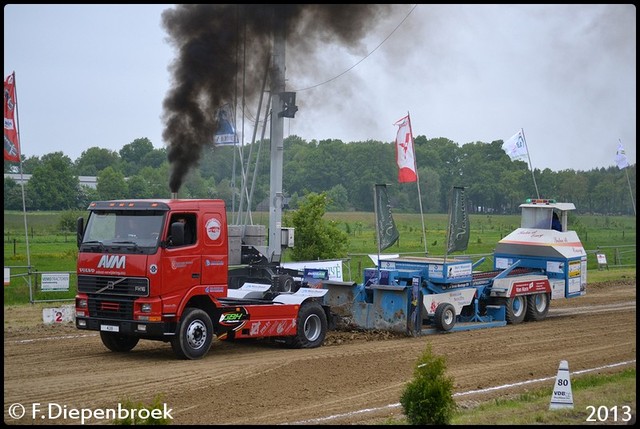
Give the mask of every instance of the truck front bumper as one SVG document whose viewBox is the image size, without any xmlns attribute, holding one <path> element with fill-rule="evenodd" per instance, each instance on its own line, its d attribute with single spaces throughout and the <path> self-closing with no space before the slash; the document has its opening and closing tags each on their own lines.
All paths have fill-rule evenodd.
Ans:
<svg viewBox="0 0 640 429">
<path fill-rule="evenodd" d="M 76 317 L 76 328 L 84 330 L 88 330 L 119 333 L 125 335 L 130 335 L 143 338 L 162 340 L 167 340 L 175 334 L 176 327 L 175 323 L 169 322 L 152 322 L 125 320 L 101 319 L 82 317 Z"/>
</svg>

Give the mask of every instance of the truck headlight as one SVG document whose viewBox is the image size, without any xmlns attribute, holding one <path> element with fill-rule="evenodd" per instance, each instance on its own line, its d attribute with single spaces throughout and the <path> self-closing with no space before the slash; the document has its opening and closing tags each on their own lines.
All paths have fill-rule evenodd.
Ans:
<svg viewBox="0 0 640 429">
<path fill-rule="evenodd" d="M 152 309 L 152 307 L 150 303 L 143 303 L 141 306 L 141 312 L 146 313 L 150 313 Z"/>
</svg>

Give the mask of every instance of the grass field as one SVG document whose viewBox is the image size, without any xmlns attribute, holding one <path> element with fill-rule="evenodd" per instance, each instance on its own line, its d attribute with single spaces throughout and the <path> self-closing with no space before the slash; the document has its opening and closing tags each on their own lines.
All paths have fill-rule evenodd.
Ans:
<svg viewBox="0 0 640 429">
<path fill-rule="evenodd" d="M 81 212 L 36 212 L 27 214 L 28 234 L 25 234 L 25 221 L 22 212 L 4 211 L 4 265 L 11 268 L 11 281 L 4 291 L 5 304 L 27 303 L 31 300 L 70 299 L 75 295 L 75 264 L 77 253 L 75 232 L 61 229 L 62 220 L 86 214 Z M 588 255 L 588 269 L 595 272 L 599 267 L 595 253 L 600 253 L 606 256 L 609 268 L 635 268 L 636 252 L 636 217 L 620 216 L 577 216 L 571 215 L 569 221 L 570 228 L 576 230 Z M 393 215 L 400 234 L 400 240 L 382 252 L 420 255 L 439 256 L 444 256 L 448 217 L 444 214 L 431 214 L 425 215 L 400 213 Z M 374 213 L 347 212 L 343 213 L 325 213 L 325 219 L 334 223 L 349 235 L 348 254 L 343 256 L 345 271 L 345 280 L 361 282 L 364 268 L 374 266 L 368 255 L 377 253 L 375 218 Z M 471 214 L 470 219 L 471 232 L 468 248 L 463 252 L 456 252 L 452 256 L 468 255 L 475 263 L 485 256 L 486 260 L 475 269 L 482 271 L 492 270 L 493 261 L 491 256 L 497 242 L 520 225 L 520 215 L 485 215 Z M 38 286 L 40 272 L 70 272 L 71 290 L 67 292 L 40 292 Z M 253 217 L 254 223 L 268 225 L 268 212 L 256 212 Z M 283 260 L 290 261 L 285 249 Z M 33 297 L 29 291 L 29 281 L 32 285 Z"/>
<path fill-rule="evenodd" d="M 4 267 L 11 267 L 11 282 L 4 289 L 4 305 L 26 304 L 33 300 L 72 300 L 75 294 L 75 263 L 77 255 L 75 233 L 61 231 L 59 226 L 61 213 L 28 213 L 28 234 L 26 238 L 22 213 L 5 211 L 4 230 Z M 572 381 L 575 409 L 549 411 L 550 389 L 533 390 L 516 397 L 483 403 L 471 409 L 459 409 L 451 423 L 457 425 L 489 425 L 498 420 L 528 425 L 627 424 L 635 421 L 636 373 L 634 368 L 614 374 L 584 376 Z M 636 217 L 574 216 L 569 222 L 577 232 L 588 254 L 588 283 L 603 282 L 636 275 Z M 344 260 L 350 266 L 354 281 L 360 281 L 363 268 L 373 266 L 366 254 L 377 253 L 373 213 L 329 213 L 324 216 L 347 232 L 350 240 L 349 253 Z M 507 234 L 519 226 L 520 216 L 470 215 L 471 235 L 468 249 L 462 253 L 475 260 L 492 253 L 496 243 Z M 424 254 L 425 243 L 420 215 L 406 214 L 393 214 L 400 234 L 400 241 L 388 249 L 384 253 Z M 424 216 L 426 232 L 426 246 L 430 256 L 443 256 L 448 216 L 441 214 Z M 67 292 L 43 292 L 39 290 L 38 272 L 70 272 L 71 289 Z M 599 269 L 595 256 L 596 252 L 606 254 L 610 269 Z M 626 410 L 614 408 L 619 404 L 634 403 L 633 416 L 626 414 Z M 254 223 L 268 225 L 266 212 L 254 215 Z M 589 408 L 589 404 L 597 404 L 605 409 L 593 414 Z M 403 420 L 392 420 L 382 424 L 408 424 Z M 488 261 L 479 268 L 489 269 Z"/>
</svg>

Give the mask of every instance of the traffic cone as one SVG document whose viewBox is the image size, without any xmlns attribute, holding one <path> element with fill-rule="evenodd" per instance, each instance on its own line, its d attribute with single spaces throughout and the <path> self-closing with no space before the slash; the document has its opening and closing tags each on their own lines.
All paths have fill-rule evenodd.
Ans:
<svg viewBox="0 0 640 429">
<path fill-rule="evenodd" d="M 574 405 L 568 363 L 566 360 L 562 360 L 560 363 L 554 386 L 549 410 L 567 408 L 573 409 Z"/>
</svg>

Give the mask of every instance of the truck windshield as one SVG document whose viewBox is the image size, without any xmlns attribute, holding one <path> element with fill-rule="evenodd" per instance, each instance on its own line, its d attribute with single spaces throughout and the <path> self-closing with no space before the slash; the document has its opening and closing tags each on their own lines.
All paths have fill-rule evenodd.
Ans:
<svg viewBox="0 0 640 429">
<path fill-rule="evenodd" d="M 84 245 L 98 244 L 103 246 L 157 247 L 162 230 L 163 222 L 165 212 L 157 211 L 94 211 L 90 213 L 82 243 Z"/>
<path fill-rule="evenodd" d="M 522 207 L 521 228 L 551 229 L 552 217 L 553 209 L 549 207 L 538 207 L 534 208 L 528 207 Z"/>
</svg>

